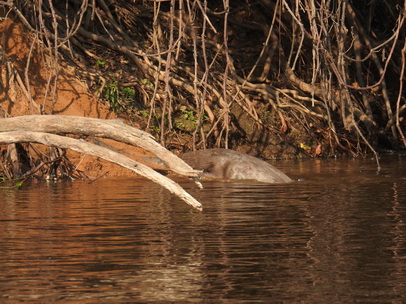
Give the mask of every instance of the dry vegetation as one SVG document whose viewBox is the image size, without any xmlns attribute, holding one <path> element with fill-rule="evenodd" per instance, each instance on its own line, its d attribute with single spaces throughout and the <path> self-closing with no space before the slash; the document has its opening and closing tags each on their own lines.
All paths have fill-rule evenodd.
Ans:
<svg viewBox="0 0 406 304">
<path fill-rule="evenodd" d="M 254 1 L 242 0 L 217 2 L 201 0 L 140 1 L 116 0 L 68 0 L 62 1 L 40 0 L 20 0 L 16 1 L 0 1 L 9 17 L 21 20 L 30 31 L 33 41 L 39 41 L 54 56 L 49 77 L 49 95 L 55 94 L 51 88 L 58 72 L 58 63 L 63 60 L 75 65 L 80 76 L 88 81 L 90 88 L 107 102 L 115 112 L 144 122 L 144 128 L 158 136 L 161 143 L 171 149 L 199 149 L 210 146 L 234 148 L 245 146 L 268 157 L 270 153 L 275 157 L 304 153 L 311 156 L 326 156 L 348 153 L 354 155 L 406 148 L 404 115 L 406 110 L 404 89 L 406 53 L 405 26 L 405 4 L 402 0 L 367 1 L 264 0 Z"/>
</svg>

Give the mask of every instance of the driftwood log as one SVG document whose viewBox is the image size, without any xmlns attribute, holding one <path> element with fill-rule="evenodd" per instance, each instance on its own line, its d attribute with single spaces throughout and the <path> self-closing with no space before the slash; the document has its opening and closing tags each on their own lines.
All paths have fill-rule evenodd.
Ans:
<svg viewBox="0 0 406 304">
<path fill-rule="evenodd" d="M 31 142 L 43 144 L 49 146 L 72 150 L 94 156 L 99 157 L 127 168 L 148 179 L 162 186 L 196 209 L 202 210 L 202 205 L 179 185 L 172 180 L 162 175 L 151 168 L 114 151 L 88 142 L 82 139 L 77 139 L 55 134 L 60 134 L 64 135 L 68 134 L 92 136 L 112 139 L 142 148 L 152 153 L 164 162 L 170 170 L 180 175 L 194 178 L 199 177 L 201 172 L 193 169 L 181 159 L 157 143 L 151 135 L 145 132 L 125 124 L 119 120 L 106 120 L 73 116 L 29 115 L 3 119 L 0 119 L 0 144 L 10 144 L 26 142 Z"/>
<path fill-rule="evenodd" d="M 57 134 L 70 134 L 91 136 L 116 140 L 130 145 L 137 146 L 145 150 L 150 152 L 162 160 L 168 167 L 172 171 L 180 175 L 192 177 L 199 177 L 199 171 L 195 170 L 181 159 L 156 142 L 152 135 L 146 132 L 124 124 L 120 119 L 107 120 L 77 116 L 53 115 L 29 115 L 13 117 L 1 120 L 0 127 L 0 132 L 17 131 L 29 131 L 50 133 Z"/>
</svg>

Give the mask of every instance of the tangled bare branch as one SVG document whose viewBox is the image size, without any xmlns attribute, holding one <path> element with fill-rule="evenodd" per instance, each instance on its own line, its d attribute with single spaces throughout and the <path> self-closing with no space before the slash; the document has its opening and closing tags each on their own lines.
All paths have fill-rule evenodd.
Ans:
<svg viewBox="0 0 406 304">
<path fill-rule="evenodd" d="M 283 0 L 235 1 L 216 4 L 203 0 L 153 1 L 142 4 L 123 0 L 67 1 L 36 0 L 32 1 L 0 1 L 0 5 L 7 6 L 51 51 L 52 58 L 49 88 L 55 88 L 58 60 L 61 53 L 85 70 L 95 89 L 101 89 L 114 110 L 132 110 L 137 114 L 147 112 L 147 127 L 159 134 L 161 143 L 167 143 L 174 130 L 191 133 L 190 148 L 203 148 L 209 145 L 228 147 L 242 140 L 260 142 L 262 132 L 274 133 L 295 145 L 305 142 L 314 147 L 322 145 L 325 156 L 342 150 L 357 154 L 371 150 L 375 155 L 380 147 L 394 149 L 402 145 L 406 148 L 404 115 L 406 107 L 404 93 L 405 47 L 405 8 L 401 1 L 392 4 L 373 1 L 374 5 L 367 6 L 360 2 L 350 1 Z M 138 94 L 132 100 L 123 101 L 121 89 L 131 87 Z M 191 127 L 184 128 L 185 121 L 176 121 L 180 115 L 193 123 Z M 114 89 L 114 82 L 119 88 L 114 95 L 108 93 Z M 109 73 L 101 68 L 104 64 L 109 66 Z"/>
</svg>

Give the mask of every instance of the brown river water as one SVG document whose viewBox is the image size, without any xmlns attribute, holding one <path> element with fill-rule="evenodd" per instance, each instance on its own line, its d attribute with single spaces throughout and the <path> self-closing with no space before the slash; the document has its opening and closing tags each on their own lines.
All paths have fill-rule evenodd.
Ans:
<svg viewBox="0 0 406 304">
<path fill-rule="evenodd" d="M 26 184 L 20 189 L 0 189 L 0 303 L 406 303 L 406 158 L 394 157 L 382 160 L 382 170 L 378 174 L 374 160 L 285 161 L 272 163 L 293 178 L 305 180 L 282 185 L 276 185 L 247 182 L 204 182 L 205 189 L 199 190 L 190 181 L 180 181 L 181 185 L 204 204 L 204 212 L 195 211 L 162 188 L 141 178 L 119 178 L 99 180 L 91 184 L 83 181 Z"/>
</svg>

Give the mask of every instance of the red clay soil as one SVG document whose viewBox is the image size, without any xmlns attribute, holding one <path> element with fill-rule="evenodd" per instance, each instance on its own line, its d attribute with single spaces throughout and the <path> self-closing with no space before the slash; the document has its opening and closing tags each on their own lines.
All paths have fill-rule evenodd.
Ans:
<svg viewBox="0 0 406 304">
<path fill-rule="evenodd" d="M 28 32 L 23 25 L 10 19 L 4 19 L 0 24 L 0 117 L 8 117 L 35 114 L 72 115 L 105 119 L 113 119 L 117 117 L 107 106 L 90 94 L 87 85 L 75 76 L 75 69 L 62 62 L 56 63 L 37 39 L 34 34 Z M 103 175 L 114 176 L 134 175 L 134 173 L 117 165 L 89 156 L 82 155 L 72 151 L 67 151 L 70 161 L 79 167 L 78 169 L 84 171 L 87 175 L 95 177 Z M 142 150 L 108 140 L 108 144 L 130 153 L 138 160 L 149 154 Z M 55 78 L 55 66 L 58 66 L 58 75 L 56 85 L 56 90 L 54 90 Z M 29 95 L 31 95 L 31 103 Z"/>
</svg>

